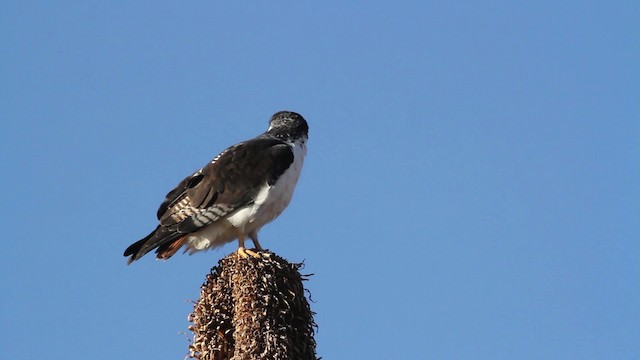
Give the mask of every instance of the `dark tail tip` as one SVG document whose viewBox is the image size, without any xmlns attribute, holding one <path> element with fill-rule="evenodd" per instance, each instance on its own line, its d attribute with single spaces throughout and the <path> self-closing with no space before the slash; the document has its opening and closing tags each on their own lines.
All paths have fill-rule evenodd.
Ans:
<svg viewBox="0 0 640 360">
<path fill-rule="evenodd" d="M 149 238 L 144 238 L 132 244 L 124 251 L 123 256 L 127 257 L 131 256 L 130 257 L 127 262 L 128 265 L 140 258 L 143 254 L 139 254 L 141 249 L 144 245 L 148 239 Z"/>
<path fill-rule="evenodd" d="M 132 244 L 125 250 L 123 255 L 126 257 L 130 256 L 127 263 L 130 264 L 139 259 L 154 249 L 160 247 L 164 250 L 173 245 L 164 246 L 164 244 L 170 243 L 177 238 L 179 238 L 183 235 L 165 227 L 159 226 L 144 238 Z M 180 241 L 177 245 L 181 246 L 182 242 Z M 176 252 L 174 251 L 169 256 Z"/>
</svg>

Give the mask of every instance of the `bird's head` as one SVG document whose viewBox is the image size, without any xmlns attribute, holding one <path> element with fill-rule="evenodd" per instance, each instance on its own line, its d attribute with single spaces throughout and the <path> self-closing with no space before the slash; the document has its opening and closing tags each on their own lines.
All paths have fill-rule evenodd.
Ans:
<svg viewBox="0 0 640 360">
<path fill-rule="evenodd" d="M 295 140 L 308 137 L 308 125 L 304 118 L 298 113 L 287 111 L 281 111 L 276 113 L 271 117 L 267 133 L 284 140 Z"/>
</svg>

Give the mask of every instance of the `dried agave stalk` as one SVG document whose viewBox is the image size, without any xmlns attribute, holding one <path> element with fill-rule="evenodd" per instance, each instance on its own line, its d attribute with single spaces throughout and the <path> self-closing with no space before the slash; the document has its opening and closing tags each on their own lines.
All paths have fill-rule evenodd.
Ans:
<svg viewBox="0 0 640 360">
<path fill-rule="evenodd" d="M 292 264 L 271 252 L 264 251 L 259 259 L 251 257 L 244 259 L 234 253 L 220 260 L 217 266 L 213 267 L 201 289 L 201 296 L 194 306 L 194 310 L 188 319 L 194 324 L 190 326 L 195 338 L 190 346 L 190 357 L 202 360 L 234 360 L 275 359 L 316 360 L 314 334 L 315 322 L 301 282 L 307 279 L 298 272 L 303 264 Z"/>
</svg>

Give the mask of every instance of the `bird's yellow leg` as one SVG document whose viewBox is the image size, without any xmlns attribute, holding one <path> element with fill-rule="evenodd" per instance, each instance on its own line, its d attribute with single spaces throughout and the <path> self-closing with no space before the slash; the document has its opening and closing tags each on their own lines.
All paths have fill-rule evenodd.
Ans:
<svg viewBox="0 0 640 360">
<path fill-rule="evenodd" d="M 257 233 L 254 231 L 253 231 L 248 234 L 254 245 L 257 251 L 262 251 L 263 249 L 259 243 Z"/>
<path fill-rule="evenodd" d="M 253 231 L 248 234 L 253 243 L 256 250 L 256 255 L 264 257 L 269 257 L 269 255 L 266 251 L 265 253 L 264 250 L 258 241 L 258 239 L 257 232 Z"/>
<path fill-rule="evenodd" d="M 255 258 L 260 258 L 261 256 L 257 253 L 251 250 L 246 249 L 244 246 L 244 235 L 241 231 L 238 236 L 238 240 L 239 246 L 237 252 L 239 256 L 246 259 L 250 256 L 254 257 Z"/>
</svg>

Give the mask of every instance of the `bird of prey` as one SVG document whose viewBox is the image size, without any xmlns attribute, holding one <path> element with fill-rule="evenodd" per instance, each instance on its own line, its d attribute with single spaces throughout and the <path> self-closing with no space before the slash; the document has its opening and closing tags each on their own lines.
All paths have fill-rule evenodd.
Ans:
<svg viewBox="0 0 640 360">
<path fill-rule="evenodd" d="M 257 251 L 262 250 L 258 240 L 258 231 L 281 214 L 290 202 L 303 165 L 308 137 L 308 124 L 302 116 L 294 112 L 280 111 L 271 117 L 268 130 L 259 136 L 232 146 L 223 151 L 202 168 L 180 182 L 175 189 L 169 192 L 157 211 L 159 225 L 147 236 L 129 246 L 124 252 L 129 264 L 155 249 L 158 259 L 168 259 L 182 247 L 191 254 L 199 251 L 217 247 L 237 239 L 239 244 L 238 253 L 245 258 L 249 256 L 260 257 L 257 253 L 245 248 L 245 236 L 250 237 Z"/>
</svg>

